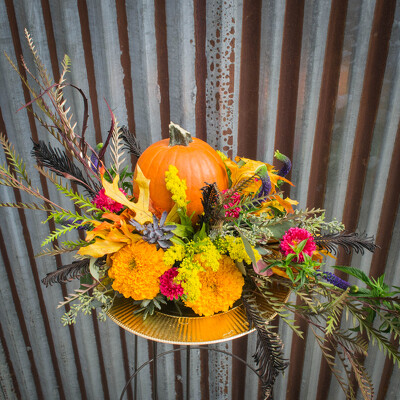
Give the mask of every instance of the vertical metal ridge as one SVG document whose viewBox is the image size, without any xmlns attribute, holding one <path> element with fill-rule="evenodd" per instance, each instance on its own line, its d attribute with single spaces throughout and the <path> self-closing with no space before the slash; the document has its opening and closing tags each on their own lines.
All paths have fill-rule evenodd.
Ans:
<svg viewBox="0 0 400 400">
<path fill-rule="evenodd" d="M 128 354 L 126 339 L 126 334 L 125 330 L 120 327 L 119 329 L 121 345 L 123 358 L 124 374 L 126 382 L 127 381 L 129 380 L 130 372 Z M 127 389 L 127 397 L 129 400 L 133 399 L 133 396 L 132 385 L 129 385 Z"/>
<path fill-rule="evenodd" d="M 374 129 L 385 71 L 392 25 L 393 24 L 396 2 L 392 0 L 377 0 L 375 8 L 373 22 L 371 32 L 366 66 L 356 129 L 352 158 L 347 186 L 345 207 L 343 211 L 343 222 L 348 230 L 356 230 L 358 221 L 366 173 Z M 350 262 L 351 258 L 344 255 L 338 257 L 338 265 L 344 265 Z"/>
<path fill-rule="evenodd" d="M 168 50 L 167 45 L 167 34 L 165 0 L 154 0 L 154 9 L 155 13 L 154 17 L 156 42 L 158 83 L 160 91 L 160 110 L 161 134 L 163 139 L 168 138 L 169 136 L 170 109 L 169 88 Z"/>
<path fill-rule="evenodd" d="M 396 5 L 394 1 L 377 0 L 375 7 L 371 30 L 360 105 L 356 128 L 349 175 L 347 185 L 342 221 L 348 230 L 355 231 L 358 223 L 369 158 L 377 113 L 379 105 L 381 92 L 386 66 L 389 44 Z M 332 375 L 326 363 L 321 363 L 320 378 L 329 383 Z M 352 256 L 343 253 L 338 256 L 337 265 L 347 265 L 351 263 Z M 335 270 L 335 274 L 344 279 L 348 278 L 346 274 Z M 352 374 L 351 384 L 357 392 L 354 373 Z M 364 357 L 360 357 L 360 362 L 364 363 Z"/>
<path fill-rule="evenodd" d="M 384 273 L 390 249 L 392 235 L 395 223 L 395 218 L 393 218 L 393 211 L 398 209 L 400 202 L 400 185 L 398 184 L 400 181 L 400 123 L 399 123 L 389 169 L 387 182 L 396 182 L 395 186 L 387 183 L 386 187 L 375 241 L 379 247 L 375 251 L 372 258 L 369 276 L 376 278 Z"/>
<path fill-rule="evenodd" d="M 119 43 L 121 54 L 120 61 L 124 76 L 123 81 L 125 105 L 127 114 L 127 123 L 130 132 L 135 133 L 134 107 L 133 98 L 133 86 L 131 68 L 131 64 L 129 48 L 129 41 L 127 17 L 125 0 L 115 0 L 117 22 Z M 121 345 L 123 357 L 124 375 L 127 382 L 130 375 L 129 362 L 126 333 L 123 329 L 119 328 Z M 127 397 L 129 400 L 134 398 L 134 392 L 130 384 L 127 389 Z M 134 165 L 135 158 L 132 154 L 131 157 L 131 161 Z"/>
<path fill-rule="evenodd" d="M 183 399 L 183 385 L 182 378 L 178 380 L 178 376 L 182 377 L 181 353 L 180 351 L 176 351 L 175 353 L 174 351 L 174 364 L 175 380 L 174 384 L 176 396 L 177 399 Z M 175 350 L 180 348 L 180 346 L 178 345 L 173 345 L 173 349 Z"/>
<path fill-rule="evenodd" d="M 201 374 L 200 378 L 201 396 L 201 400 L 208 400 L 209 398 L 209 362 L 208 351 L 200 351 L 200 368 Z M 205 349 L 208 346 L 204 346 Z"/>
<path fill-rule="evenodd" d="M 252 158 L 256 158 L 257 152 L 258 118 L 259 90 L 260 50 L 261 18 L 261 12 L 262 2 L 259 0 L 244 0 L 243 5 L 243 10 L 242 39 L 240 69 L 239 96 L 238 138 L 238 154 L 244 157 Z"/>
<path fill-rule="evenodd" d="M 384 400 L 388 397 L 386 397 L 392 375 L 393 374 L 394 364 L 393 360 L 386 356 L 384 365 L 381 376 L 380 383 L 377 395 L 375 400 Z M 399 348 L 399 336 L 394 340 L 394 334 L 392 334 L 390 340 L 391 345 L 395 348 Z"/>
<path fill-rule="evenodd" d="M 332 3 L 327 34 L 324 64 L 321 82 L 320 94 L 314 140 L 307 198 L 307 207 L 310 208 L 314 207 L 323 208 L 328 170 L 328 166 L 336 105 L 340 75 L 340 70 L 348 4 L 347 0 Z M 326 399 L 330 384 L 330 375 L 326 376 L 329 367 L 326 363 L 325 359 L 322 357 L 316 397 L 319 400 Z M 306 347 L 306 341 L 299 342 L 301 339 L 296 336 L 293 340 L 292 354 L 297 354 L 301 351 L 301 360 L 295 363 L 297 364 L 301 361 L 301 369 L 304 370 L 304 362 Z M 301 323 L 303 330 L 308 330 L 308 326 L 304 322 L 296 321 Z"/>
<path fill-rule="evenodd" d="M 80 20 L 81 34 L 85 60 L 90 99 L 92 110 L 96 142 L 98 143 L 102 142 L 102 134 L 100 121 L 100 117 L 96 84 L 96 78 L 94 66 L 94 60 L 92 51 L 91 34 L 89 24 L 88 10 L 86 0 L 77 0 L 78 11 Z"/>
<path fill-rule="evenodd" d="M 304 9 L 304 0 L 297 1 L 287 1 L 285 11 L 283 34 L 281 60 L 281 68 L 279 82 L 279 87 L 277 109 L 277 114 L 274 149 L 280 151 L 286 155 L 291 159 L 293 158 L 293 151 L 296 117 L 298 93 L 302 40 Z M 285 191 L 289 196 L 290 188 L 285 185 Z"/>
<path fill-rule="evenodd" d="M 12 271 L 11 263 L 9 259 L 2 232 L 0 227 L 0 250 L 3 259 L 13 301 L 18 319 L 22 335 L 26 348 L 32 347 L 30 340 L 28 331 L 22 308 L 21 300 L 20 300 Z M 34 382 L 36 393 L 39 399 L 43 399 L 43 391 L 39 376 L 39 374 L 35 359 L 32 351 L 28 351 L 28 357 L 30 364 L 30 368 Z"/>
<path fill-rule="evenodd" d="M 275 138 L 275 142 L 274 147 L 292 159 L 293 153 L 298 91 L 302 41 L 304 9 L 304 0 L 300 1 L 291 1 L 286 2 L 283 32 L 281 60 L 281 69 L 280 73 Z M 302 371 L 296 368 L 301 368 L 304 360 L 295 358 L 294 363 L 289 366 L 288 376 L 287 399 L 295 398 L 300 392 L 300 388 Z M 303 344 L 297 343 L 298 339 L 296 335 L 293 335 L 291 351 L 292 356 L 297 346 Z M 289 194 L 290 189 L 286 188 L 286 193 Z"/>
<path fill-rule="evenodd" d="M 207 70 L 206 47 L 206 0 L 194 0 L 194 18 L 195 40 L 195 69 L 196 89 L 197 87 L 196 96 L 195 112 L 196 114 L 196 137 L 202 140 L 207 141 L 206 106 L 206 86 Z M 201 352 L 201 358 L 202 356 L 203 352 Z"/>
<path fill-rule="evenodd" d="M 100 372 L 101 378 L 101 384 L 103 391 L 104 395 L 104 399 L 110 400 L 110 395 L 106 372 L 105 367 L 103 353 L 101 344 L 100 333 L 98 323 L 97 314 L 96 310 L 93 310 L 91 315 L 92 319 L 95 339 L 96 347 L 98 355 Z"/>
<path fill-rule="evenodd" d="M 316 123 L 309 181 L 309 187 L 307 197 L 307 207 L 323 208 L 327 177 L 331 142 L 340 74 L 340 70 L 348 4 L 347 0 L 332 3 L 329 21 L 325 53 Z"/>
<path fill-rule="evenodd" d="M 156 376 L 155 370 L 156 366 L 156 361 L 155 361 L 151 363 L 149 370 L 151 385 L 151 393 L 152 397 L 150 397 L 154 400 L 156 398 L 153 396 L 157 396 L 156 389 L 156 384 L 155 380 Z M 153 345 L 154 342 L 151 340 L 147 340 L 148 354 L 148 360 L 154 359 L 156 356 Z"/>
<path fill-rule="evenodd" d="M 32 242 L 29 233 L 28 225 L 24 211 L 20 208 L 18 211 L 20 221 L 23 228 L 25 242 L 30 261 L 30 265 L 37 294 L 41 313 L 42 316 L 53 367 L 61 399 L 65 399 L 65 394 L 60 371 L 56 354 L 55 346 L 49 321 L 46 305 L 41 291 L 37 265 L 35 260 Z M 22 47 L 19 36 L 18 29 L 14 6 L 12 2 L 7 0 L 6 3 L 8 19 L 13 42 L 14 51 L 17 59 L 23 54 Z M 32 137 L 36 141 L 38 141 L 38 134 L 33 115 L 27 110 L 28 119 Z M 44 196 L 49 198 L 49 193 L 46 180 L 40 173 L 40 181 Z M 25 104 L 31 100 L 29 92 L 25 85 L 22 82 Z M 19 73 L 27 80 L 26 72 L 20 62 L 18 62 Z M 14 188 L 15 199 L 20 202 L 22 201 L 20 192 Z M 2 115 L 0 115 L 0 120 L 5 136 L 7 137 L 6 129 Z M 49 226 L 51 230 L 55 231 L 55 225 L 54 221 L 49 221 Z M 58 255 L 57 261 L 61 262 L 61 257 Z"/>
<path fill-rule="evenodd" d="M 42 13 L 45 26 L 46 37 L 49 50 L 51 64 L 54 78 L 55 82 L 58 82 L 60 77 L 58 61 L 54 31 L 52 21 L 51 12 L 49 2 L 49 0 L 41 0 Z"/>
<path fill-rule="evenodd" d="M 241 362 L 236 359 L 232 359 L 232 400 L 241 400 L 245 398 L 245 379 L 247 371 L 245 365 Z M 247 356 L 248 337 L 244 336 L 234 340 L 232 343 L 232 353 L 242 359 L 246 360 Z"/>
<path fill-rule="evenodd" d="M 8 370 L 11 377 L 13 388 L 15 392 L 15 395 L 19 400 L 22 399 L 18 381 L 16 378 L 16 376 L 12 361 L 10 357 L 10 353 L 8 347 L 4 334 L 1 322 L 0 323 L 0 342 L 3 349 Z M 0 236 L 1 234 L 1 229 L 0 231 Z"/>
<path fill-rule="evenodd" d="M 55 38 L 50 7 L 48 0 L 41 0 L 43 19 L 44 19 L 46 35 L 49 51 L 53 75 L 55 82 L 59 81 L 60 75 Z M 69 325 L 68 327 L 71 340 L 72 349 L 77 372 L 77 377 L 79 388 L 83 398 L 87 397 L 86 389 L 83 378 L 82 366 L 80 360 L 75 330 L 73 325 Z M 67 289 L 65 285 L 62 285 L 62 294 L 64 298 L 68 295 Z M 57 267 L 59 267 L 63 264 L 59 254 L 56 258 Z M 71 309 L 68 303 L 65 307 L 67 312 Z M 55 229 L 55 225 L 53 224 L 50 226 L 53 231 Z M 76 205 L 74 210 L 78 211 L 78 207 Z"/>
<path fill-rule="evenodd" d="M 121 52 L 121 57 L 120 57 L 122 69 L 124 74 L 123 82 L 125 103 L 127 114 L 127 121 L 130 132 L 135 133 L 135 127 L 133 95 L 133 85 L 131 69 L 131 61 L 129 47 L 129 41 L 127 17 L 126 6 L 125 0 L 115 0 L 116 8 L 119 43 Z"/>
</svg>

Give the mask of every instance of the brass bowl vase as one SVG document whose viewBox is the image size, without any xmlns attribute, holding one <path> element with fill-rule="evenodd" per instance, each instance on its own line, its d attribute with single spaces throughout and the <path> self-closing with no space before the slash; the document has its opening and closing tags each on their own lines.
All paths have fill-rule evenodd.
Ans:
<svg viewBox="0 0 400 400">
<path fill-rule="evenodd" d="M 246 335 L 253 331 L 249 326 L 243 305 L 238 301 L 229 311 L 220 313 L 207 317 L 196 316 L 192 311 L 184 312 L 180 315 L 170 307 L 157 311 L 143 321 L 142 314 L 133 314 L 139 306 L 133 304 L 132 299 L 118 298 L 108 313 L 109 318 L 126 330 L 138 336 L 158 342 L 181 345 L 202 345 L 227 341 Z M 260 295 L 257 299 L 259 309 L 263 311 L 263 316 L 271 320 L 276 316 L 276 312 L 271 308 L 268 301 Z M 272 289 L 274 297 L 286 302 L 291 291 L 282 286 L 277 286 Z"/>
</svg>

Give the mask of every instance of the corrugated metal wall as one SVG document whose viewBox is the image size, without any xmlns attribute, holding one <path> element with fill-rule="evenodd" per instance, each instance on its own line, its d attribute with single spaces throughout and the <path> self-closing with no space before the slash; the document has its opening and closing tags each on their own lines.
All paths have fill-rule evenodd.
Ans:
<svg viewBox="0 0 400 400">
<path fill-rule="evenodd" d="M 0 46 L 16 63 L 22 53 L 31 67 L 32 61 L 23 36 L 24 27 L 30 31 L 42 58 L 55 78 L 59 78 L 59 63 L 65 52 L 73 59 L 70 81 L 84 90 L 90 101 L 90 129 L 94 143 L 104 137 L 109 127 L 109 114 L 103 98 L 107 100 L 121 123 L 127 124 L 145 146 L 166 136 L 168 122 L 172 120 L 232 156 L 237 154 L 270 162 L 276 148 L 293 159 L 294 168 L 291 177 L 296 186 L 291 193 L 301 207 L 326 207 L 328 217 L 342 219 L 348 228 L 375 235 L 380 248 L 374 255 L 341 257 L 337 263 L 351 263 L 374 275 L 385 272 L 389 283 L 400 285 L 400 223 L 398 214 L 400 190 L 400 3 L 393 0 L 264 0 L 101 0 L 5 0 L 0 3 Z M 68 259 L 33 258 L 40 249 L 41 240 L 54 226 L 40 223 L 44 215 L 1 208 L 0 243 L 0 397 L 10 399 L 117 399 L 129 376 L 137 366 L 160 352 L 171 350 L 172 346 L 153 343 L 126 333 L 111 322 L 98 323 L 95 317 L 81 318 L 75 327 L 63 328 L 59 321 L 62 311 L 54 307 L 74 286 L 44 288 L 39 279 Z M 189 356 L 190 376 L 188 381 L 187 353 L 175 353 L 161 359 L 156 370 L 147 368 L 140 372 L 136 387 L 137 399 L 165 399 L 192 399 L 259 399 L 258 380 L 250 369 L 222 354 L 193 350 Z M 275 399 L 340 399 L 344 398 L 309 334 L 304 341 L 295 337 L 283 326 L 279 326 L 291 364 L 285 376 L 277 379 Z M 0 130 L 6 134 L 26 161 L 34 182 L 56 201 L 64 200 L 36 174 L 30 152 L 30 138 L 40 137 L 43 132 L 27 111 L 14 112 L 31 99 L 4 57 L 0 55 Z M 400 399 L 400 371 L 372 347 L 365 364 L 373 378 L 378 399 Z M 245 338 L 212 347 L 232 352 L 250 362 L 255 345 L 254 334 Z M 69 102 L 80 125 L 83 112 L 81 98 L 72 91 Z M 18 201 L 27 197 L 0 187 L 1 201 Z M 135 389 L 129 389 L 127 399 Z"/>
</svg>

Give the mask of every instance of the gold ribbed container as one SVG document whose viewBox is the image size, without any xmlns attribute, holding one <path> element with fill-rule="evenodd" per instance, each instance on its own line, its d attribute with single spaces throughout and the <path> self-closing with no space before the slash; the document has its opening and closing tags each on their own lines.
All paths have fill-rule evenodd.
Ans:
<svg viewBox="0 0 400 400">
<path fill-rule="evenodd" d="M 153 316 L 149 316 L 144 321 L 141 314 L 134 314 L 134 311 L 139 307 L 133 304 L 132 299 L 120 298 L 115 300 L 113 307 L 109 310 L 108 315 L 114 322 L 126 330 L 141 337 L 155 341 L 165 343 L 183 345 L 201 345 L 228 341 L 246 335 L 254 330 L 249 328 L 243 305 L 239 304 L 228 311 L 223 313 L 219 313 L 209 317 L 192 316 L 182 315 L 184 316 L 175 315 L 167 310 L 156 311 Z M 263 316 L 271 320 L 277 315 L 270 306 L 267 300 L 260 296 L 257 299 L 259 309 L 263 311 Z M 275 297 L 283 301 L 287 301 L 290 293 L 288 289 L 281 286 L 276 286 L 272 291 Z"/>
</svg>

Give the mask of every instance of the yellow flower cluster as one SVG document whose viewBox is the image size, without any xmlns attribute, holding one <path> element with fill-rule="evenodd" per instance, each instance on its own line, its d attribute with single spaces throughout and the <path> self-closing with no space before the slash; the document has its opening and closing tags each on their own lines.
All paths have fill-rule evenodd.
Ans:
<svg viewBox="0 0 400 400">
<path fill-rule="evenodd" d="M 219 262 L 219 267 L 217 271 L 213 271 L 210 267 L 204 266 L 204 271 L 198 272 L 199 279 L 201 284 L 201 293 L 195 301 L 187 299 L 185 302 L 186 306 L 191 307 L 198 315 L 210 316 L 217 312 L 226 311 L 240 298 L 244 281 L 242 274 L 238 270 L 233 260 L 227 256 L 222 256 Z"/>
<path fill-rule="evenodd" d="M 252 262 L 245 249 L 242 239 L 239 237 L 235 237 L 228 235 L 222 238 L 221 238 L 216 242 L 218 249 L 221 253 L 229 253 L 230 258 L 236 261 L 240 262 L 244 262 L 250 265 Z M 261 257 L 257 250 L 256 251 L 253 247 L 253 251 L 255 255 L 257 262 Z"/>
<path fill-rule="evenodd" d="M 210 268 L 214 271 L 217 271 L 219 267 L 219 260 L 221 256 L 220 252 L 218 250 L 209 237 L 206 237 L 197 245 L 196 252 L 199 256 L 201 263 Z"/>
<path fill-rule="evenodd" d="M 176 204 L 180 208 L 185 208 L 187 205 L 186 191 L 187 189 L 186 181 L 184 179 L 180 179 L 178 175 L 178 169 L 174 166 L 170 164 L 168 171 L 165 172 L 165 176 L 166 188 L 170 191 L 172 195 L 172 199 Z"/>
<path fill-rule="evenodd" d="M 189 258 L 185 258 L 180 265 L 178 274 L 174 280 L 175 282 L 180 284 L 183 288 L 188 300 L 191 301 L 195 301 L 201 294 L 201 283 L 198 275 L 200 271 L 204 270 L 203 266 L 198 262 L 199 258 L 197 254 L 193 259 Z"/>
<path fill-rule="evenodd" d="M 184 259 L 185 255 L 185 246 L 174 244 L 174 245 L 170 247 L 165 251 L 163 259 L 164 259 L 164 263 L 167 265 L 171 265 L 171 266 L 177 261 L 181 261 Z"/>
<path fill-rule="evenodd" d="M 108 272 L 109 277 L 114 280 L 112 284 L 113 289 L 121 293 L 127 298 L 131 297 L 136 300 L 151 299 L 155 297 L 159 292 L 159 277 L 172 266 L 163 262 L 164 251 L 161 249 L 157 250 L 156 245 L 141 240 L 130 245 L 126 245 L 112 256 L 112 266 Z"/>
</svg>

